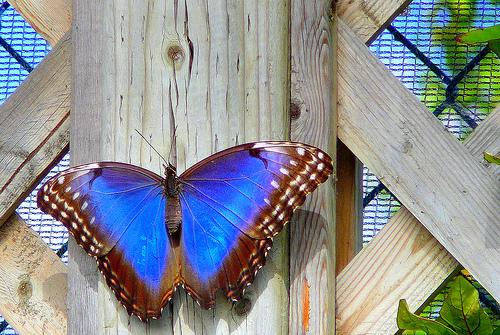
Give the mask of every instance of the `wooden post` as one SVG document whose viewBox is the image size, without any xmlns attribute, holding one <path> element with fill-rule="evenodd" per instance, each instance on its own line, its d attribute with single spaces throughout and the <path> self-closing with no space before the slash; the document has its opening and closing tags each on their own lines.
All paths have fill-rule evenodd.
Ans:
<svg viewBox="0 0 500 335">
<path fill-rule="evenodd" d="M 163 34 L 165 25 L 163 13 L 166 9 L 154 1 L 129 4 L 119 1 L 73 1 L 73 8 L 73 99 L 71 115 L 71 160 L 73 165 L 92 161 L 113 160 L 140 165 L 160 173 L 159 157 L 153 155 L 134 130 L 138 128 L 160 152 L 168 153 L 170 139 L 172 135 L 165 95 L 168 90 L 167 68 Z M 170 334 L 172 321 L 167 308 L 161 321 L 144 324 L 135 317 L 129 318 L 123 307 L 119 305 L 97 270 L 96 263 L 70 238 L 69 252 L 68 301 L 68 334 L 135 333 Z"/>
<path fill-rule="evenodd" d="M 312 1 L 293 0 L 291 8 L 291 54 L 292 60 L 291 83 L 291 95 L 292 139 L 315 145 L 329 152 L 335 162 L 336 148 L 336 25 L 335 2 L 322 0 Z M 335 330 L 335 196 L 333 177 L 329 182 L 319 188 L 294 215 L 290 230 L 290 334 L 333 334 Z"/>
<path fill-rule="evenodd" d="M 135 129 L 139 130 L 167 157 L 175 131 L 176 147 L 171 158 L 177 165 L 179 172 L 211 153 L 239 143 L 261 139 L 285 139 L 288 134 L 288 70 L 289 66 L 288 39 L 288 5 L 286 1 L 264 1 L 244 3 L 238 1 L 216 2 L 209 5 L 195 1 L 150 1 L 128 4 L 117 1 L 73 1 L 74 78 L 74 93 L 71 142 L 73 164 L 106 159 L 139 164 L 160 174 L 159 159 L 137 135 Z M 129 318 L 111 295 L 97 273 L 95 263 L 72 243 L 70 247 L 69 310 L 69 334 L 130 333 L 242 333 L 278 334 L 287 332 L 288 282 L 287 241 L 285 232 L 276 241 L 267 263 L 247 292 L 241 305 L 232 306 L 220 298 L 214 311 L 202 311 L 181 288 L 175 296 L 173 306 L 165 310 L 161 321 L 142 324 L 135 317 Z"/>
</svg>

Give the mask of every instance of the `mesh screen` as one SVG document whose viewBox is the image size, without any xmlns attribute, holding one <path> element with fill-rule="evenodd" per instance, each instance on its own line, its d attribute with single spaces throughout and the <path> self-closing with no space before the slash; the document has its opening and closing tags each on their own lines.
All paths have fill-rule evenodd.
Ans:
<svg viewBox="0 0 500 335">
<path fill-rule="evenodd" d="M 403 14 L 396 18 L 392 24 L 370 47 L 386 66 L 442 121 L 446 128 L 460 140 L 465 139 L 475 126 L 485 118 L 500 101 L 500 61 L 491 53 L 485 51 L 483 46 L 467 46 L 455 44 L 455 34 L 468 31 L 471 27 L 485 27 L 500 23 L 500 9 L 497 1 L 430 1 L 414 0 Z M 6 99 L 24 79 L 32 68 L 37 65 L 50 49 L 49 45 L 5 2 L 0 7 L 0 102 Z M 367 244 L 400 208 L 400 203 L 365 166 L 363 180 L 364 207 L 363 212 L 363 243 Z M 54 251 L 59 253 L 66 263 L 64 244 L 67 240 L 67 232 L 61 224 L 52 220 L 37 209 L 35 199 L 36 189 L 20 206 L 17 211 Z M 444 290 L 424 310 L 423 315 L 436 316 L 442 301 Z M 484 292 L 481 300 L 489 309 L 498 315 L 498 305 Z M 0 334 L 4 335 L 17 333 L 0 317 Z M 69 166 L 68 154 L 51 173 L 49 177 Z"/>
</svg>

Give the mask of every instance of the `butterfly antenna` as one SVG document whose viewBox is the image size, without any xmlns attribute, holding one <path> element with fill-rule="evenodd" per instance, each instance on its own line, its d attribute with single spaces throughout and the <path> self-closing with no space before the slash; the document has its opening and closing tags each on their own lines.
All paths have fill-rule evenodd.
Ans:
<svg viewBox="0 0 500 335">
<path fill-rule="evenodd" d="M 168 165 L 168 163 L 166 159 L 161 155 L 147 139 L 136 129 L 135 129 L 136 131 L 150 147 L 162 158 L 164 162 Z"/>
</svg>

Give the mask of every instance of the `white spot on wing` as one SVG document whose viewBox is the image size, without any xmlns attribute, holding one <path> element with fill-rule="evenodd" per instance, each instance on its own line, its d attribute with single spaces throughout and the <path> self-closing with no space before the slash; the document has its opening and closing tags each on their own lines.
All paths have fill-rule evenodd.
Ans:
<svg viewBox="0 0 500 335">
<path fill-rule="evenodd" d="M 69 192 L 71 190 L 71 186 L 67 186 L 69 187 L 66 187 L 65 192 Z"/>
<path fill-rule="evenodd" d="M 51 205 L 52 209 L 57 209 L 57 208 L 56 204 L 52 203 Z"/>
<path fill-rule="evenodd" d="M 58 178 L 58 182 L 59 184 L 63 184 L 65 179 L 65 178 L 66 177 L 62 176 Z"/>
<path fill-rule="evenodd" d="M 319 152 L 318 155 L 319 158 L 322 159 L 324 158 L 324 154 L 321 152 Z"/>
<path fill-rule="evenodd" d="M 281 169 L 279 170 L 282 174 L 287 175 L 289 174 L 288 170 L 282 167 L 283 168 L 279 168 Z"/>
<path fill-rule="evenodd" d="M 76 192 L 73 196 L 73 198 L 72 196 L 73 200 L 75 200 L 80 196 L 80 192 Z"/>
<path fill-rule="evenodd" d="M 43 196 L 44 201 L 48 202 L 49 201 L 49 197 L 46 195 Z"/>
<path fill-rule="evenodd" d="M 47 192 L 48 188 L 48 186 L 46 183 L 43 188 L 43 191 L 46 192 Z"/>
<path fill-rule="evenodd" d="M 319 163 L 317 167 L 318 171 L 322 171 L 324 168 L 324 163 Z"/>
<path fill-rule="evenodd" d="M 81 210 L 84 211 L 88 206 L 88 202 L 87 201 L 83 201 L 85 202 L 82 204 Z"/>
<path fill-rule="evenodd" d="M 272 179 L 271 184 L 275 189 L 278 189 L 279 188 L 279 184 L 274 180 L 273 181 Z"/>
<path fill-rule="evenodd" d="M 297 149 L 297 153 L 302 156 L 305 154 L 305 149 L 300 147 L 298 148 Z"/>
<path fill-rule="evenodd" d="M 293 166 L 297 166 L 297 162 L 294 160 L 290 160 L 290 164 Z"/>
</svg>

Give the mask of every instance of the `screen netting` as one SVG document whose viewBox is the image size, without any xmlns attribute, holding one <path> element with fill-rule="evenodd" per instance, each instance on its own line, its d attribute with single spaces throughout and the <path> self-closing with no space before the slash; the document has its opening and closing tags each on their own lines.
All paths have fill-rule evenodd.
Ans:
<svg viewBox="0 0 500 335">
<path fill-rule="evenodd" d="M 458 45 L 455 41 L 455 36 L 470 29 L 500 24 L 500 7 L 498 1 L 444 0 L 429 1 L 414 0 L 404 12 L 371 44 L 370 48 L 391 71 L 418 97 L 452 134 L 463 141 L 471 132 L 500 102 L 500 60 L 483 45 L 475 46 Z M 37 65 L 51 48 L 5 1 L 0 7 L 0 102 L 6 99 L 24 79 L 32 68 Z M 365 166 L 363 178 L 363 243 L 367 244 L 400 208 L 400 203 Z M 46 243 L 66 261 L 66 251 L 65 246 L 68 236 L 64 227 L 39 211 L 36 206 L 35 191 L 18 208 L 18 213 L 43 238 Z M 500 315 L 498 305 L 468 274 L 467 276 L 480 290 L 481 301 L 492 314 Z M 424 309 L 423 315 L 436 317 L 446 288 Z M 17 334 L 0 316 L 0 335 Z M 49 177 L 69 166 L 69 158 L 67 154 L 58 165 L 50 172 Z"/>
</svg>

